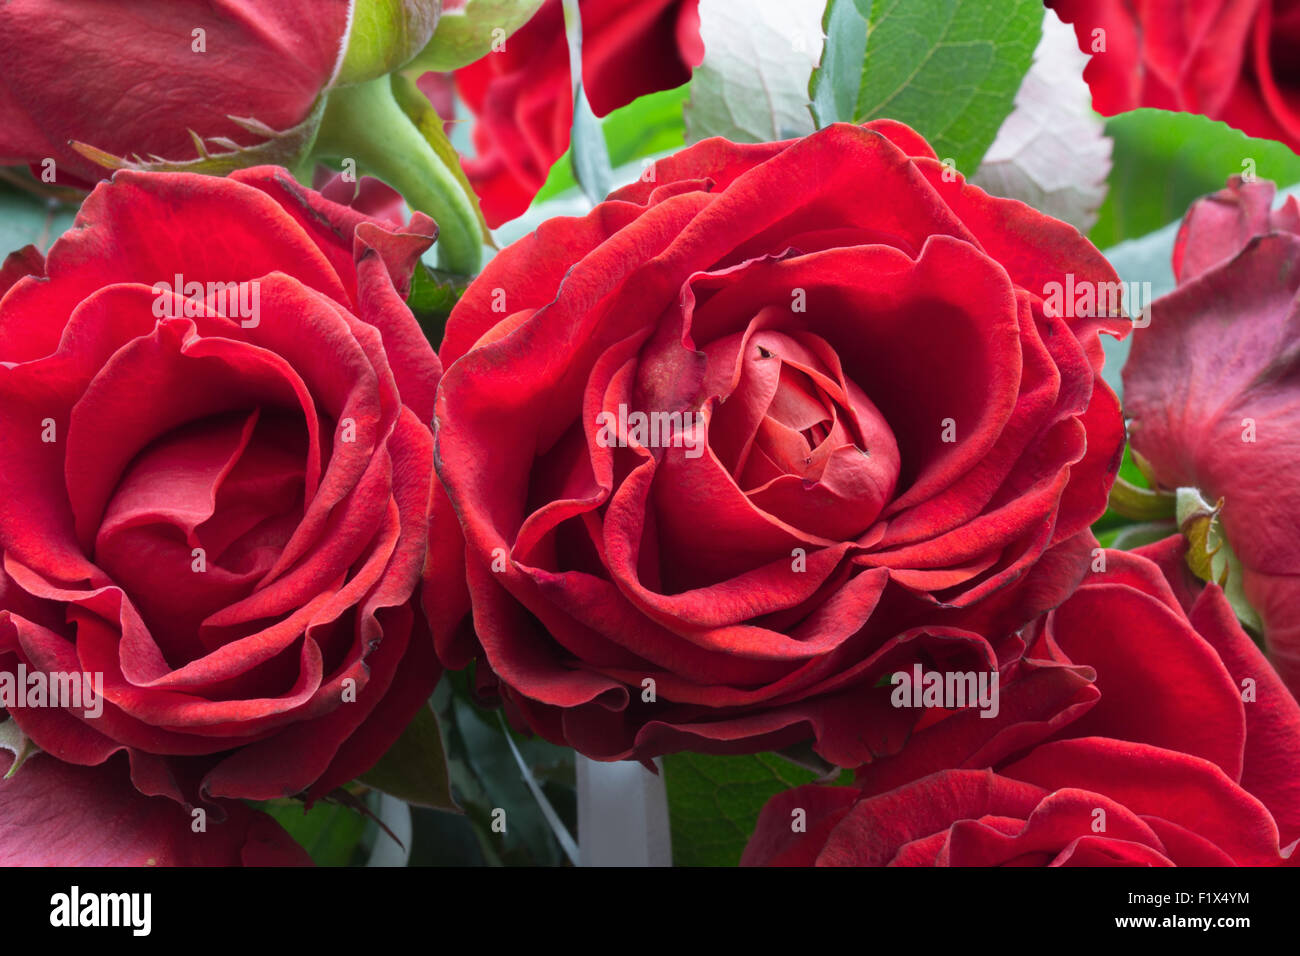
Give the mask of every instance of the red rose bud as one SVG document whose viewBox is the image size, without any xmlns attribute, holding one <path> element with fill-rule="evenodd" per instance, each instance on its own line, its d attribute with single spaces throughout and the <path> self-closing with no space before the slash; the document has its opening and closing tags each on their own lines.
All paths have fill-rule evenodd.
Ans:
<svg viewBox="0 0 1300 956">
<path fill-rule="evenodd" d="M 1266 866 L 1294 864 L 1300 829 L 1300 708 L 1239 624 L 1219 587 L 1189 588 L 1183 540 L 1176 536 L 1136 552 L 1098 551 L 1093 571 L 1072 597 L 1026 630 L 1028 649 L 1006 670 L 1000 717 L 985 721 L 977 708 L 945 713 L 912 736 L 903 752 L 860 770 L 853 787 L 803 786 L 775 796 L 765 807 L 741 861 L 748 865 L 967 866 Z"/>
<path fill-rule="evenodd" d="M 1131 354 L 1123 372 L 1126 415 L 1131 419 L 1131 443 L 1155 482 L 1168 490 L 1186 489 L 1183 498 L 1204 503 L 1179 519 L 1193 537 L 1221 529 L 1232 561 L 1206 561 L 1201 576 L 1219 581 L 1238 602 L 1244 620 L 1261 619 L 1268 653 L 1292 692 L 1300 692 L 1300 489 L 1295 480 L 1300 449 L 1300 318 L 1295 310 L 1300 283 L 1300 210 L 1293 199 L 1272 211 L 1273 184 L 1233 179 L 1225 190 L 1194 203 L 1184 220 L 1172 257 L 1179 288 L 1153 303 L 1150 326 L 1135 331 Z M 1193 511 L 1216 524 L 1192 521 Z M 1213 540 L 1193 557 L 1217 546 Z"/>
<path fill-rule="evenodd" d="M 320 0 L 316 2 L 249 0 L 214 5 L 206 0 L 177 0 L 163 4 L 132 0 L 20 0 L 0 6 L 0 164 L 26 163 L 41 180 L 88 188 L 115 169 L 222 173 L 266 163 L 292 167 L 308 180 L 315 158 L 328 159 L 353 182 L 368 171 L 403 193 L 409 204 L 434 218 L 440 226 L 439 259 L 445 268 L 468 275 L 478 269 L 483 231 L 476 204 L 436 123 L 421 123 L 418 112 L 404 110 L 397 102 L 407 81 L 390 75 L 429 44 L 438 20 L 439 0 Z"/>
<path fill-rule="evenodd" d="M 184 0 L 163 4 L 117 0 L 107 3 L 96 0 L 19 0 L 0 9 L 0 57 L 6 65 L 0 86 L 0 163 L 30 163 L 38 176 L 52 165 L 59 181 L 88 187 L 111 171 L 75 149 L 74 143 L 126 160 L 159 158 L 170 163 L 194 162 L 196 136 L 204 143 L 220 141 L 214 152 L 236 151 L 256 146 L 268 138 L 248 128 L 252 124 L 277 132 L 285 164 L 304 153 L 316 126 L 299 130 L 339 73 L 349 22 L 349 1 L 212 3 Z"/>
<path fill-rule="evenodd" d="M 441 365 L 404 302 L 413 268 L 436 234 L 431 220 L 418 212 L 404 229 L 372 220 L 298 185 L 282 168 L 258 167 L 222 177 L 123 170 L 88 196 L 75 225 L 53 245 L 45 262 L 30 253 L 7 263 L 0 292 L 0 694 L 9 729 L 40 748 L 0 789 L 0 862 L 236 862 L 263 859 L 246 844 L 274 825 L 237 802 L 301 795 L 315 801 L 373 767 L 425 704 L 441 671 L 417 592 L 428 549 L 428 506 L 433 484 L 431 418 Z M 200 810 L 213 830 L 189 829 Z"/>
<path fill-rule="evenodd" d="M 465 631 L 439 643 L 443 662 L 458 668 L 477 654 L 515 719 L 596 759 L 648 758 L 671 750 L 756 751 L 814 738 L 824 758 L 850 767 L 897 746 L 921 713 L 891 704 L 888 675 L 930 658 L 961 656 L 987 672 L 998 652 L 975 636 L 1017 627 L 1067 596 L 1088 567 L 1088 525 L 1103 512 L 1124 439 L 1117 399 L 1101 381 L 1099 329 L 1123 335 L 1129 322 L 1120 315 L 1047 315 L 1043 290 L 1071 273 L 1074 287 L 1120 285 L 1106 260 L 1072 227 L 967 185 L 910 128 L 884 120 L 861 127 L 838 124 L 798 141 L 745 146 L 711 138 L 665 160 L 581 219 L 555 219 L 502 252 L 469 288 L 447 322 L 437 420 L 437 466 L 450 500 L 435 511 L 435 526 L 463 525 L 470 565 L 466 590 L 452 595 L 441 570 L 462 554 L 448 546 L 427 602 L 446 635 L 472 604 L 478 644 Z"/>
<path fill-rule="evenodd" d="M 1199 0 L 1178 4 L 1122 2 L 1118 0 L 1046 0 L 1064 22 L 1073 24 L 1080 50 L 1092 57 L 1083 74 L 1092 92 L 1094 109 L 1107 116 L 1144 106 L 1197 113 L 1228 123 L 1252 136 L 1278 140 L 1300 150 L 1300 87 L 1293 67 L 1300 50 L 1300 6 L 1288 0 Z"/>
</svg>

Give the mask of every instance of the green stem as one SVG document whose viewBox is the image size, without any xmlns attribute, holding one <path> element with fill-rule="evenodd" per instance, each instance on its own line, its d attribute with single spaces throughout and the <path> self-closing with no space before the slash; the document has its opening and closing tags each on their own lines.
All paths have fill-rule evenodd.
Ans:
<svg viewBox="0 0 1300 956">
<path fill-rule="evenodd" d="M 1117 476 L 1109 497 L 1109 506 L 1117 513 L 1127 518 L 1147 522 L 1173 518 L 1175 514 L 1175 499 L 1173 495 L 1139 487 Z"/>
<path fill-rule="evenodd" d="M 478 272 L 482 256 L 481 231 L 475 208 L 456 177 L 400 107 L 393 93 L 390 78 L 386 76 L 354 86 L 338 88 L 330 92 L 314 154 L 321 157 L 355 160 L 359 171 L 379 178 L 402 194 L 408 204 L 434 218 L 439 230 L 436 248 L 439 269 L 470 277 Z"/>
</svg>

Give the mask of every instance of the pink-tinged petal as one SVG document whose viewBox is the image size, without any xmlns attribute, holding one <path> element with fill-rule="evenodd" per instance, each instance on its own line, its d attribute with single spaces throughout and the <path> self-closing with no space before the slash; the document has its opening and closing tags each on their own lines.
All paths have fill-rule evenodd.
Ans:
<svg viewBox="0 0 1300 956">
<path fill-rule="evenodd" d="M 1300 621 L 1296 616 L 1296 543 L 1300 538 L 1300 498 L 1288 476 L 1300 450 L 1300 393 L 1297 384 L 1300 313 L 1294 304 L 1300 287 L 1300 236 L 1273 233 L 1253 239 L 1239 255 L 1187 282 L 1154 304 L 1151 326 L 1137 332 L 1125 371 L 1125 414 L 1132 418 L 1132 447 L 1151 463 L 1155 479 L 1166 488 L 1195 487 L 1210 501 L 1224 498 L 1222 520 L 1227 539 L 1243 565 L 1246 591 L 1262 605 L 1266 642 L 1289 688 L 1300 686 Z"/>
<path fill-rule="evenodd" d="M 1276 187 L 1268 180 L 1246 182 L 1234 175 L 1225 189 L 1195 202 L 1184 217 L 1175 242 L 1173 257 L 1173 272 L 1180 283 L 1192 280 L 1216 265 L 1224 263 L 1242 251 L 1254 237 L 1271 231 L 1300 232 L 1300 211 L 1293 196 L 1281 208 L 1273 212 L 1272 205 Z"/>
<path fill-rule="evenodd" d="M 132 787 L 124 759 L 116 758 L 93 768 L 62 763 L 45 753 L 29 759 L 12 778 L 0 781 L 0 811 L 6 822 L 0 841 L 0 862 L 10 866 L 265 866 L 310 865 L 310 858 L 271 817 L 234 801 L 220 804 L 224 819 L 210 811 L 205 833 L 194 833 L 191 812 L 167 798 L 143 796 Z M 0 761 L 6 769 L 13 760 L 10 755 L 2 754 Z"/>
<path fill-rule="evenodd" d="M 1258 611 L 1265 624 L 1265 641 L 1270 661 L 1294 694 L 1300 694 L 1300 616 L 1296 612 L 1297 602 L 1300 598 L 1300 574 L 1273 574 L 1246 568 L 1243 574 L 1243 582 L 1248 602 Z"/>
</svg>

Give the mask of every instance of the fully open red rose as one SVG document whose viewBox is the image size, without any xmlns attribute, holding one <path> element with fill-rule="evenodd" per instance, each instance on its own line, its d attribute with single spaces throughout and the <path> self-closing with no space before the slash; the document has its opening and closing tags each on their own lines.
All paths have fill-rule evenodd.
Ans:
<svg viewBox="0 0 1300 956">
<path fill-rule="evenodd" d="M 675 749 L 750 750 L 815 736 L 821 754 L 847 766 L 871 759 L 875 718 L 891 708 L 872 688 L 901 654 L 935 643 L 967 645 L 969 637 L 932 630 L 907 643 L 891 640 L 916 624 L 941 622 L 975 629 L 995 619 L 1014 627 L 1065 597 L 1087 567 L 1081 534 L 1102 511 L 1124 437 L 1116 398 L 1100 381 L 1099 325 L 1121 333 L 1128 321 L 1045 315 L 1044 288 L 1070 274 L 1077 286 L 1116 282 L 1108 263 L 1074 228 L 963 183 L 910 128 L 880 123 L 833 126 L 800 141 L 748 146 L 710 139 L 656 164 L 651 177 L 617 192 L 583 219 L 555 219 L 501 253 L 469 289 L 447 323 L 437 421 L 438 468 L 469 542 L 469 591 L 481 653 L 513 710 L 541 734 L 598 758 L 642 757 Z M 465 640 L 442 644 L 443 661 L 461 667 L 476 650 Z M 441 587 L 440 619 L 454 620 L 459 609 Z"/>
<path fill-rule="evenodd" d="M 1191 206 L 1173 251 L 1178 288 L 1152 306 L 1150 325 L 1136 333 L 1124 372 L 1125 404 L 1133 448 L 1148 462 L 1155 482 L 1169 489 L 1196 488 L 1208 502 L 1223 501 L 1222 522 L 1227 541 L 1240 561 L 1245 596 L 1262 619 L 1269 655 L 1292 691 L 1300 695 L 1300 492 L 1296 464 L 1300 459 L 1300 278 L 1300 210 L 1294 199 L 1271 211 L 1275 187 L 1269 182 L 1244 183 L 1235 176 L 1228 188 Z"/>
<path fill-rule="evenodd" d="M 56 770 L 50 761 L 96 767 L 123 752 L 136 790 L 202 808 L 221 798 L 320 797 L 370 768 L 399 735 L 433 689 L 439 671 L 416 591 L 427 552 L 427 510 L 433 482 L 430 421 L 440 365 L 403 300 L 414 263 L 436 234 L 432 222 L 417 213 L 406 232 L 375 222 L 297 185 L 284 170 L 263 166 L 220 179 L 188 174 L 121 173 L 95 189 L 45 262 L 30 252 L 9 262 L 0 312 L 0 687 L 21 675 L 89 675 L 102 683 L 102 712 L 64 699 L 0 698 L 10 717 L 42 751 L 0 789 L 8 817 L 19 794 L 49 800 L 37 777 L 91 781 L 90 772 Z M 32 861 L 18 834 L 7 826 L 0 837 L 0 856 Z M 58 827 L 92 826 L 96 816 L 69 813 Z"/>
<path fill-rule="evenodd" d="M 1253 136 L 1280 140 L 1300 149 L 1300 3 L 1295 0 L 1182 0 L 1173 4 L 1159 0 L 1046 0 L 1065 22 L 1073 24 L 1081 50 L 1093 56 L 1083 75 L 1093 94 L 1093 106 L 1106 116 L 1143 106 L 1193 112 L 1223 121 Z"/>
<path fill-rule="evenodd" d="M 568 52 L 561 0 L 546 0 L 531 20 L 507 40 L 504 47 L 455 72 L 455 85 L 464 103 L 476 116 L 474 139 L 477 155 L 464 164 L 479 197 L 486 220 L 494 227 L 523 213 L 545 181 L 551 166 L 568 148 L 573 113 Z M 601 117 L 643 95 L 676 87 L 689 80 L 691 70 L 702 59 L 697 0 L 581 0 L 584 86 L 595 114 Z"/>
<path fill-rule="evenodd" d="M 1300 709 L 1238 623 L 1222 592 L 1214 584 L 1196 594 L 1188 585 L 1179 536 L 1137 553 L 1106 552 L 1107 571 L 1092 575 L 1068 601 L 1033 625 L 1025 657 L 1005 688 L 1009 700 L 1056 698 L 1059 710 L 1054 720 L 1027 719 L 1022 706 L 1004 707 L 998 719 L 984 720 L 975 711 L 937 712 L 898 755 L 863 769 L 853 787 L 805 786 L 780 794 L 766 805 L 742 861 L 750 865 L 984 866 L 995 865 L 1207 866 L 1292 864 L 1300 831 Z M 1087 664 L 1097 675 L 1090 695 L 1044 675 Z"/>
</svg>

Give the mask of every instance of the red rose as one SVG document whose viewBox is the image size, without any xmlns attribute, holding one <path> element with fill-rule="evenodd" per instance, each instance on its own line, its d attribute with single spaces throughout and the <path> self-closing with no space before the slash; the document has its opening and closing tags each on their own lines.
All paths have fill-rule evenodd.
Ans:
<svg viewBox="0 0 1300 956">
<path fill-rule="evenodd" d="M 265 143 L 272 133 L 291 132 L 277 161 L 292 164 L 311 144 L 326 94 L 337 83 L 354 83 L 388 71 L 420 49 L 433 33 L 439 14 L 435 0 L 406 0 L 395 15 L 386 0 L 172 0 L 10 0 L 0 10 L 0 165 L 29 163 L 38 176 L 46 172 L 43 162 L 53 160 L 58 182 L 86 188 L 112 171 L 71 145 L 76 142 L 113 157 L 177 163 L 194 162 L 206 149 L 215 154 Z M 354 59 L 349 42 L 356 25 L 367 32 Z"/>
<path fill-rule="evenodd" d="M 1176 5 L 1150 0 L 1046 0 L 1065 22 L 1073 23 L 1081 51 L 1093 56 L 1083 75 L 1092 90 L 1094 107 L 1105 116 L 1141 107 L 1194 112 L 1228 123 L 1252 136 L 1276 139 L 1300 149 L 1300 84 L 1293 67 L 1300 50 L 1300 3 L 1295 0 L 1186 0 Z"/>
<path fill-rule="evenodd" d="M 542 735 L 597 758 L 644 757 L 676 749 L 755 750 L 816 736 L 820 753 L 843 766 L 867 761 L 900 716 L 872 686 L 922 647 L 974 648 L 969 635 L 938 628 L 892 640 L 919 624 L 1020 625 L 1070 592 L 1086 568 L 1086 527 L 1102 512 L 1124 436 L 1116 398 L 1100 381 L 1099 325 L 1121 333 L 1128 321 L 1046 315 L 1044 288 L 1070 274 L 1078 288 L 1116 282 L 1110 266 L 1076 229 L 963 183 L 913 131 L 895 122 L 835 126 L 798 141 L 752 146 L 711 139 L 655 164 L 653 178 L 618 191 L 583 219 L 555 219 L 501 253 L 469 289 L 447 323 L 436 426 L 438 467 L 469 544 L 469 591 L 459 607 L 443 586 L 436 616 L 450 622 L 472 600 L 481 654 L 513 711 Z M 443 662 L 461 667 L 476 651 L 465 639 L 441 643 Z"/>
<path fill-rule="evenodd" d="M 971 710 L 937 714 L 900 754 L 863 769 L 853 787 L 805 786 L 780 794 L 765 806 L 742 862 L 751 865 L 909 865 L 942 866 L 1034 865 L 1277 865 L 1291 862 L 1300 832 L 1300 709 L 1238 623 L 1217 585 L 1194 595 L 1185 582 L 1181 538 L 1173 537 L 1138 553 L 1105 552 L 1109 570 L 1096 575 L 1028 632 L 1029 649 L 1005 689 L 1011 702 L 1020 702 L 1048 688 L 1061 708 L 1053 721 L 1027 719 L 1021 706 L 1004 704 L 1000 718 L 988 722 Z M 1074 663 L 1096 671 L 1090 695 L 1043 676 Z"/>
<path fill-rule="evenodd" d="M 476 117 L 474 140 L 477 155 L 465 162 L 466 172 L 479 195 L 486 220 L 492 228 L 523 213 L 545 181 L 552 165 L 568 148 L 573 115 L 568 52 L 561 0 L 546 0 L 531 20 L 507 40 L 505 47 L 455 72 L 455 85 L 466 106 Z M 645 94 L 673 88 L 685 83 L 704 53 L 699 36 L 698 0 L 581 0 L 584 86 L 595 114 L 601 117 Z"/>
<path fill-rule="evenodd" d="M 0 705 L 42 752 L 0 789 L 8 814 L 21 794 L 39 798 L 46 779 L 91 780 L 90 772 L 57 770 L 51 761 L 94 767 L 124 752 L 136 790 L 198 808 L 232 798 L 320 797 L 372 767 L 431 694 L 439 671 L 416 591 L 427 550 L 427 510 L 433 482 L 431 418 L 440 365 L 403 300 L 414 264 L 437 230 L 419 213 L 402 233 L 301 188 L 281 169 L 261 166 L 221 179 L 189 174 L 121 173 L 97 187 L 43 264 L 32 251 L 10 260 L 0 307 L 0 603 L 0 696 Z M 23 695 L 32 674 L 103 681 L 99 705 Z M 5 829 L 0 856 L 32 859 Z"/>
<path fill-rule="evenodd" d="M 39 175 L 42 159 L 53 158 L 62 180 L 89 185 L 110 172 L 71 148 L 69 141 L 83 142 L 118 156 L 151 155 L 187 160 L 196 154 L 190 129 L 205 138 L 225 137 L 246 146 L 262 140 L 231 118 L 253 118 L 276 130 L 286 130 L 302 122 L 339 67 L 350 5 L 348 1 L 224 3 L 218 11 L 207 0 L 183 0 L 162 4 L 123 0 L 16 0 L 0 8 L 0 59 L 7 65 L 0 79 L 0 163 L 31 163 Z M 203 51 L 197 51 L 195 31 L 201 29 Z"/>
<path fill-rule="evenodd" d="M 1210 503 L 1223 499 L 1221 518 L 1227 541 L 1241 562 L 1245 596 L 1261 616 L 1270 657 L 1292 691 L 1300 695 L 1300 489 L 1296 482 L 1296 462 L 1300 452 L 1300 319 L 1295 311 L 1300 284 L 1300 209 L 1292 198 L 1280 209 L 1270 212 L 1274 189 L 1270 182 L 1245 183 L 1234 177 L 1228 188 L 1191 206 L 1174 247 L 1174 270 L 1179 287 L 1152 306 L 1150 326 L 1137 332 L 1123 375 L 1132 446 L 1148 462 L 1155 481 L 1168 489 L 1197 488 Z"/>
</svg>

